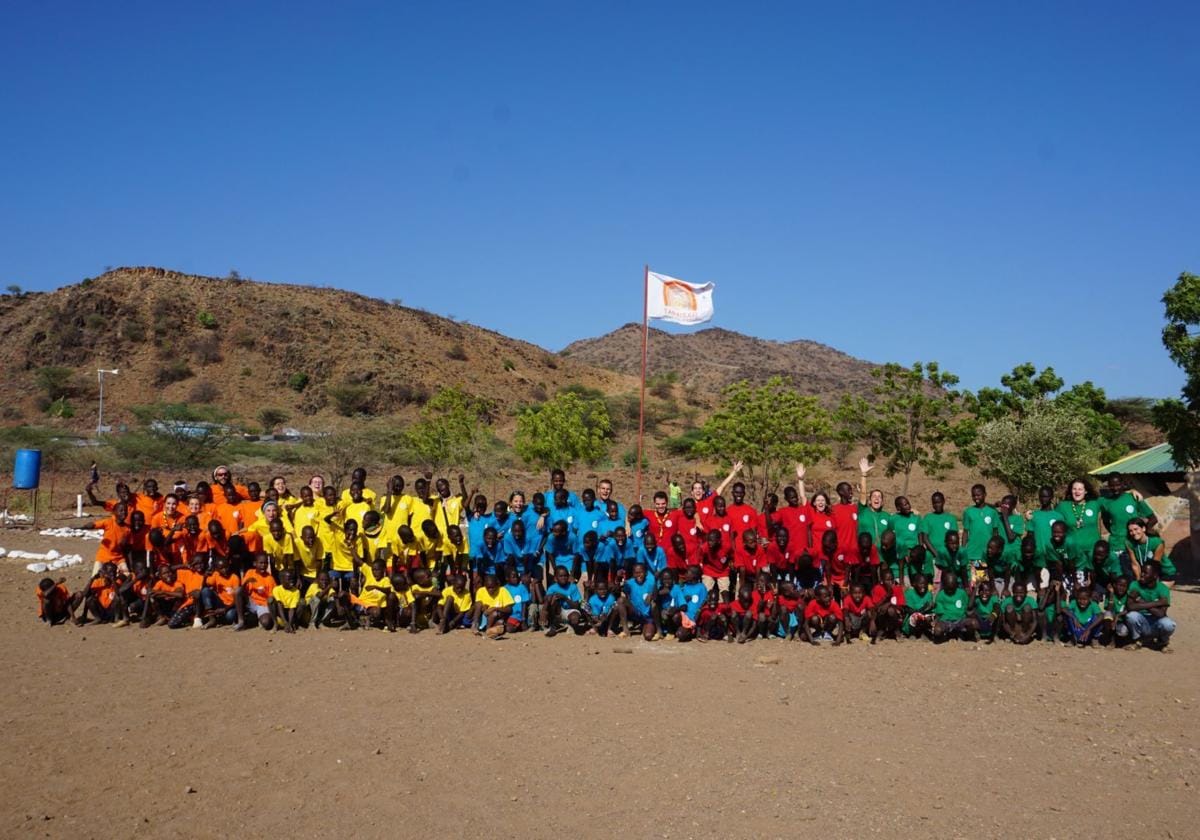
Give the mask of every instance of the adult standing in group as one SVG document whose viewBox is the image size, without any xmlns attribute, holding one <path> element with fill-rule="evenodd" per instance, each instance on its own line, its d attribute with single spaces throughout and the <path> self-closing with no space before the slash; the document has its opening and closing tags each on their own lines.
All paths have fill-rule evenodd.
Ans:
<svg viewBox="0 0 1200 840">
<path fill-rule="evenodd" d="M 1101 538 L 1100 527 L 1104 506 L 1091 487 L 1083 478 L 1077 478 L 1069 483 L 1064 499 L 1057 505 L 1056 510 L 1067 527 L 1067 532 L 1082 554 L 1090 558 L 1095 544 Z"/>
</svg>

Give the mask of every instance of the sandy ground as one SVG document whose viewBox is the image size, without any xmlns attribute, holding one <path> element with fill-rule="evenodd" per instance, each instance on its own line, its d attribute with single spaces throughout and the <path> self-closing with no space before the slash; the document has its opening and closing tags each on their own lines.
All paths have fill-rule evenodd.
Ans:
<svg viewBox="0 0 1200 840">
<path fill-rule="evenodd" d="M 492 643 L 461 634 L 311 631 L 292 636 L 261 632 L 45 627 L 35 620 L 34 576 L 14 561 L 0 561 L 0 670 L 8 684 L 1 696 L 0 836 L 311 836 L 333 832 L 363 836 L 461 836 L 485 832 L 526 837 L 594 836 L 617 833 L 658 837 L 871 836 L 1195 837 L 1200 773 L 1200 593 L 1177 589 L 1172 614 L 1181 625 L 1169 653 L 1079 650 L 1050 646 L 889 643 L 818 649 L 782 642 L 685 644 L 523 635 Z M 3 530 L 0 544 L 7 548 L 94 552 L 94 544 Z M 73 588 L 87 575 L 79 566 L 67 576 Z"/>
</svg>

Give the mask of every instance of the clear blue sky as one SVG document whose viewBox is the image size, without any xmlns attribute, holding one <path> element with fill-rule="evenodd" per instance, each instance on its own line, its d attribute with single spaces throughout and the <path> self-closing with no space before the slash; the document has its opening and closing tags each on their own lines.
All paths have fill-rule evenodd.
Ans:
<svg viewBox="0 0 1200 840">
<path fill-rule="evenodd" d="M 1171 394 L 1182 381 L 1160 346 L 1161 294 L 1183 269 L 1200 273 L 1200 6 L 1196 3 L 428 3 L 268 3 L 4 3 L 0 28 L 0 283 L 46 290 L 100 273 L 105 266 L 153 264 L 199 273 L 338 286 L 448 314 L 556 349 L 640 318 L 641 265 L 688 279 L 718 283 L 714 324 L 768 338 L 811 338 L 874 361 L 938 359 L 971 387 L 985 386 L 1022 360 L 1052 365 L 1070 382 L 1091 378 L 1115 396 Z"/>
</svg>

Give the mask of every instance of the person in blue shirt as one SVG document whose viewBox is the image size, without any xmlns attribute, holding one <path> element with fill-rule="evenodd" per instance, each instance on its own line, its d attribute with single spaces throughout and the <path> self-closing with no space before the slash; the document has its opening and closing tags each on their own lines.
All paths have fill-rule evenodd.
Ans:
<svg viewBox="0 0 1200 840">
<path fill-rule="evenodd" d="M 671 570 L 665 569 L 658 575 L 658 582 L 654 604 L 654 618 L 659 634 L 658 638 L 664 638 L 679 625 L 678 613 L 680 608 L 675 606 L 673 600 L 673 591 L 675 587 L 675 578 Z"/>
<path fill-rule="evenodd" d="M 673 588 L 671 606 L 676 611 L 677 625 L 674 632 L 679 641 L 687 641 L 693 638 L 700 638 L 697 634 L 697 623 L 700 612 L 707 599 L 708 591 L 701 579 L 701 570 L 699 566 L 691 565 L 687 568 L 684 581 Z"/>
<path fill-rule="evenodd" d="M 577 506 L 570 504 L 566 491 L 558 490 L 553 498 L 553 502 L 549 508 L 546 519 L 547 527 L 551 529 L 557 522 L 566 522 L 570 536 L 578 544 L 581 538 L 580 525 L 581 518 Z"/>
<path fill-rule="evenodd" d="M 637 504 L 632 504 L 629 509 L 629 515 L 627 529 L 627 534 L 630 540 L 636 545 L 640 545 L 643 537 L 649 526 L 649 520 L 645 518 L 641 506 Z"/>
<path fill-rule="evenodd" d="M 632 577 L 633 566 L 636 561 L 638 545 L 628 539 L 624 526 L 620 526 L 613 531 L 611 539 L 608 543 L 610 554 L 611 572 L 622 581 Z"/>
<path fill-rule="evenodd" d="M 584 610 L 591 626 L 586 633 L 606 636 L 613 630 L 620 631 L 620 617 L 615 608 L 616 600 L 610 591 L 607 580 L 601 579 L 595 582 L 595 590 L 586 601 Z"/>
<path fill-rule="evenodd" d="M 488 512 L 488 502 L 485 496 L 479 494 L 474 497 L 472 510 L 467 518 L 468 540 L 468 550 L 471 557 L 475 558 L 479 556 L 483 545 L 483 532 L 488 526 L 493 524 L 492 517 Z"/>
<path fill-rule="evenodd" d="M 514 601 L 509 621 L 509 630 L 513 632 L 525 629 L 540 630 L 539 616 L 540 604 L 535 602 L 533 594 L 528 585 L 522 581 L 521 576 L 516 567 L 510 564 L 507 570 L 506 577 L 507 581 L 505 586 Z"/>
<path fill-rule="evenodd" d="M 546 498 L 553 499 L 560 490 L 566 493 L 567 504 L 573 507 L 578 507 L 580 503 L 579 497 L 573 492 L 566 489 L 566 477 L 565 472 L 561 469 L 556 468 L 551 471 L 551 488 L 544 493 Z"/>
<path fill-rule="evenodd" d="M 657 545 L 657 540 L 653 533 L 647 531 L 643 534 L 641 547 L 637 550 L 636 562 L 644 565 L 651 575 L 657 578 L 662 571 L 666 569 L 667 563 L 666 555 L 662 548 Z"/>
<path fill-rule="evenodd" d="M 552 570 L 553 577 L 557 577 L 557 569 L 562 568 L 567 570 L 569 577 L 578 581 L 580 557 L 576 552 L 574 539 L 569 535 L 567 523 L 561 519 L 553 525 L 545 546 L 544 554 L 548 571 Z"/>
<path fill-rule="evenodd" d="M 657 588 L 654 578 L 648 576 L 646 566 L 637 562 L 633 568 L 632 576 L 623 584 L 621 597 L 617 605 L 622 629 L 618 636 L 624 639 L 631 632 L 641 632 L 645 640 L 652 641 L 657 635 L 657 627 L 654 617 L 655 609 L 654 605 Z"/>
<path fill-rule="evenodd" d="M 614 501 L 610 500 L 606 506 L 604 518 L 600 520 L 597 529 L 597 534 L 602 542 L 610 541 L 614 532 L 619 528 L 624 528 L 625 524 L 625 520 L 620 514 L 619 504 Z"/>
<path fill-rule="evenodd" d="M 507 503 L 502 500 L 498 500 L 494 505 L 490 525 L 496 529 L 498 538 L 502 542 L 509 532 L 512 525 L 517 519 L 509 510 Z"/>
<path fill-rule="evenodd" d="M 533 506 L 527 504 L 524 493 L 519 489 L 510 494 L 508 505 L 509 511 L 515 519 L 522 522 L 528 535 L 535 539 L 540 538 L 542 523 L 540 515 Z"/>
<path fill-rule="evenodd" d="M 545 601 L 546 623 L 548 627 L 545 636 L 552 637 L 565 628 L 564 624 L 579 634 L 583 627 L 583 617 L 580 609 L 582 600 L 579 586 L 573 582 L 566 567 L 560 566 L 555 570 L 555 582 L 546 589 Z"/>
<path fill-rule="evenodd" d="M 585 591 L 589 591 L 597 576 L 597 569 L 602 567 L 603 574 L 607 579 L 608 553 L 605 547 L 601 545 L 595 532 L 590 530 L 583 537 L 580 553 L 581 575 L 579 579 Z"/>
<path fill-rule="evenodd" d="M 511 529 L 502 541 L 503 547 L 503 553 L 506 561 L 514 565 L 523 574 L 532 574 L 541 580 L 542 574 L 539 565 L 538 539 L 527 532 L 525 524 L 522 520 L 514 518 Z"/>
<path fill-rule="evenodd" d="M 576 521 L 580 541 L 582 545 L 582 537 L 589 531 L 595 532 L 599 535 L 601 523 L 607 519 L 607 512 L 604 505 L 597 503 L 594 491 L 589 488 L 583 491 L 581 504 L 576 508 Z"/>
<path fill-rule="evenodd" d="M 496 529 L 489 525 L 483 532 L 483 541 L 478 554 L 472 554 L 473 571 L 477 579 L 475 589 L 482 585 L 482 578 L 489 574 L 500 574 L 504 564 Z"/>
<path fill-rule="evenodd" d="M 624 506 L 615 500 L 612 496 L 613 486 L 611 480 L 606 478 L 599 481 L 597 485 L 597 501 L 601 508 L 607 512 L 609 503 L 611 502 L 616 505 L 617 509 L 616 517 L 620 522 L 624 523 L 626 519 L 626 511 Z"/>
</svg>

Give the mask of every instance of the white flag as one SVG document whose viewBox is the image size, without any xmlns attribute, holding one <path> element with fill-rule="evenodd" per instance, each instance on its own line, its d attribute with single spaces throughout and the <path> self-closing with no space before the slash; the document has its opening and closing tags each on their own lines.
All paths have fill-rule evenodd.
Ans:
<svg viewBox="0 0 1200 840">
<path fill-rule="evenodd" d="M 713 314 L 713 292 L 715 287 L 714 283 L 694 284 L 653 272 L 648 272 L 647 309 L 649 318 L 653 318 L 686 325 L 703 323 L 711 319 Z"/>
</svg>

